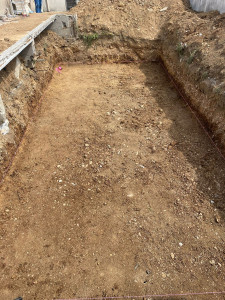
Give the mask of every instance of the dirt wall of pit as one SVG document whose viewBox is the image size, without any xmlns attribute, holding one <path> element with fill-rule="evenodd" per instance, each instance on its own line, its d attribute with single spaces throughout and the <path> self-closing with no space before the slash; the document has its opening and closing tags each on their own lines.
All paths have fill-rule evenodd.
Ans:
<svg viewBox="0 0 225 300">
<path fill-rule="evenodd" d="M 161 31 L 161 38 L 162 44 L 161 53 L 161 57 L 168 71 L 172 76 L 201 120 L 209 131 L 215 142 L 225 153 L 225 102 L 224 79 L 224 61 L 223 57 L 224 49 L 222 45 L 224 35 L 218 36 L 220 29 L 222 16 L 214 13 L 210 19 L 208 14 L 197 15 L 189 12 L 183 13 L 183 20 L 179 14 L 176 18 L 171 18 L 164 26 Z"/>
<path fill-rule="evenodd" d="M 6 135 L 1 135 L 0 144 L 1 153 L 0 154 L 0 178 L 2 178 L 7 169 L 11 165 L 13 155 L 14 155 L 23 136 L 29 122 L 32 118 L 41 100 L 44 89 L 48 84 L 52 77 L 55 64 L 59 61 L 63 60 L 65 61 L 73 56 L 71 48 L 67 47 L 68 43 L 53 32 L 45 32 L 36 39 L 36 43 L 37 55 L 34 59 L 35 68 L 31 69 L 25 66 L 21 57 L 19 57 L 21 63 L 19 75 L 15 73 L 15 59 L 0 72 L 0 93 L 5 107 L 7 119 L 9 120 L 10 133 Z"/>
</svg>

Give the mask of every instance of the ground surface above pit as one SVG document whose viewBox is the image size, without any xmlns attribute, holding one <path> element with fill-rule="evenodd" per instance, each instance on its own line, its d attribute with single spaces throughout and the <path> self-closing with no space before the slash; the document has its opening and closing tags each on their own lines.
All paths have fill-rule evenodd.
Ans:
<svg viewBox="0 0 225 300">
<path fill-rule="evenodd" d="M 10 300 L 20 295 L 27 299 L 71 298 L 85 296 L 106 296 L 212 291 L 224 289 L 224 237 L 223 220 L 217 208 L 221 208 L 224 197 L 225 165 L 194 118 L 168 81 L 160 66 L 156 64 L 142 65 L 106 65 L 64 66 L 61 74 L 56 73 L 43 98 L 41 110 L 27 132 L 11 170 L 1 190 L 0 201 L 1 209 L 0 230 L 0 299 Z M 213 299 L 224 299 L 216 295 Z"/>
<path fill-rule="evenodd" d="M 9 19 L 12 21 L 9 23 L 3 24 L 0 28 L 0 53 L 2 52 L 11 46 L 18 41 L 35 28 L 43 22 L 47 20 L 50 16 L 55 14 L 57 12 L 49 12 L 51 13 L 33 14 L 32 14 L 28 17 L 18 17 L 14 19 Z"/>
</svg>

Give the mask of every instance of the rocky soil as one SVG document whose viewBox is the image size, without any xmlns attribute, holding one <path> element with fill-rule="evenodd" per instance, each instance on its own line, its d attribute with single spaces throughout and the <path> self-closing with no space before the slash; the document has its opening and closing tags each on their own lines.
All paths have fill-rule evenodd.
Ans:
<svg viewBox="0 0 225 300">
<path fill-rule="evenodd" d="M 40 110 L 30 124 L 10 171 L 1 189 L 0 200 L 1 221 L 0 226 L 0 299 L 10 300 L 22 295 L 25 299 L 69 299 L 78 297 L 113 296 L 194 292 L 221 291 L 224 286 L 224 194 L 225 162 L 220 158 L 206 135 L 168 79 L 161 66 L 157 63 L 131 64 L 105 64 L 83 65 L 62 65 L 61 74 L 55 71 L 53 79 L 44 95 Z M 207 299 L 207 295 L 196 297 L 181 297 L 177 299 Z M 218 295 L 210 299 L 224 299 Z M 170 300 L 174 297 L 164 297 Z"/>
<path fill-rule="evenodd" d="M 224 118 L 224 16 L 215 12 L 197 14 L 190 10 L 187 1 L 129 0 L 125 2 L 113 0 L 83 0 L 69 13 L 79 13 L 78 40 L 65 40 L 50 32 L 43 33 L 37 40 L 37 54 L 31 69 L 23 65 L 19 80 L 15 76 L 13 63 L 1 72 L 0 87 L 10 124 L 10 134 L 0 137 L 1 159 L 1 176 L 0 211 L 1 216 L 0 231 L 0 299 L 9 300 L 20 295 L 27 299 L 43 299 L 100 296 L 109 296 L 193 292 L 220 291 L 224 289 L 224 210 L 225 162 L 208 136 L 205 129 L 217 145 L 223 152 L 225 143 Z M 182 94 L 203 123 L 204 131 L 180 95 Z M 162 62 L 178 87 L 181 94 L 176 90 L 170 77 L 163 71 Z M 206 296 L 179 298 L 181 299 L 208 299 Z M 55 70 L 56 66 L 62 66 L 61 74 Z M 220 294 L 209 299 L 224 299 Z M 69 65 L 60 63 L 68 61 Z"/>
</svg>

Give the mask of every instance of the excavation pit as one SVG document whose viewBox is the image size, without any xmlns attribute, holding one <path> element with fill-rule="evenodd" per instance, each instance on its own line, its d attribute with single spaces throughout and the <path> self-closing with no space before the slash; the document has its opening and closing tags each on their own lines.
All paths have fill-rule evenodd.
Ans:
<svg viewBox="0 0 225 300">
<path fill-rule="evenodd" d="M 206 299 L 224 299 L 224 293 L 219 294 L 224 288 L 224 164 L 225 143 L 224 110 L 225 104 L 223 79 L 224 69 L 224 35 L 223 16 L 216 12 L 199 14 L 190 9 L 189 1 L 154 1 L 136 0 L 126 1 L 126 5 L 116 0 L 84 0 L 67 15 L 35 14 L 16 23 L 0 26 L 0 51 L 6 50 L 5 55 L 0 54 L 0 125 L 8 120 L 10 132 L 0 136 L 0 275 L 0 298 L 6 300 L 19 299 L 57 299 L 95 297 L 120 297 L 132 295 L 147 299 Z"/>
<path fill-rule="evenodd" d="M 21 295 L 29 299 L 44 299 L 95 296 L 139 295 L 144 292 L 158 294 L 181 291 L 213 290 L 216 283 L 217 290 L 223 290 L 223 270 L 224 231 L 222 225 L 224 220 L 221 211 L 224 199 L 225 163 L 177 91 L 159 63 L 154 62 L 144 63 L 60 64 L 62 71 L 54 71 L 53 78 L 43 95 L 39 110 L 30 123 L 10 170 L 1 189 L 0 201 L 2 209 L 1 232 L 2 243 L 1 248 L 1 294 L 4 298 Z M 223 299 L 218 295 L 213 299 Z"/>
</svg>

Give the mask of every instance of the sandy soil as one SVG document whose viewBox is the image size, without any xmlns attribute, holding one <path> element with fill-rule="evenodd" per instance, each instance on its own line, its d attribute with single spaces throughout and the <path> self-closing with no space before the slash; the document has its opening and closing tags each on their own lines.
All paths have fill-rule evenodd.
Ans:
<svg viewBox="0 0 225 300">
<path fill-rule="evenodd" d="M 158 64 L 153 63 L 146 65 L 120 65 L 116 64 L 63 66 L 62 74 L 55 73 L 52 81 L 43 97 L 41 109 L 34 122 L 30 125 L 10 172 L 1 190 L 0 199 L 1 210 L 0 243 L 0 299 L 9 300 L 20 295 L 27 299 L 71 298 L 85 296 L 106 296 L 213 291 L 224 290 L 224 217 L 221 213 L 224 203 L 225 162 L 221 159 L 191 113 L 176 92 Z M 209 298 L 201 296 L 175 299 L 224 299 L 221 295 Z"/>
</svg>

